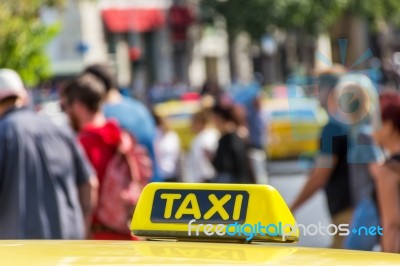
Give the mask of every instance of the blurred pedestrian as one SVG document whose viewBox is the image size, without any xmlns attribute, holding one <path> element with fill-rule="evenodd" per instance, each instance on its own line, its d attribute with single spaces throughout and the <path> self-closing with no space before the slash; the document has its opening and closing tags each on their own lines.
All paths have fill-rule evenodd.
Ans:
<svg viewBox="0 0 400 266">
<path fill-rule="evenodd" d="M 38 115 L 25 106 L 27 95 L 20 77 L 15 71 L 7 69 L 0 69 L 0 238 L 5 239 L 84 239 L 87 235 L 87 227 L 90 222 L 91 213 L 96 203 L 97 179 L 74 139 L 72 132 L 57 126 L 46 118 Z"/>
<path fill-rule="evenodd" d="M 259 83 L 255 81 L 245 85 L 239 84 L 233 85 L 233 90 L 232 96 L 235 103 L 243 109 L 238 109 L 241 116 L 240 134 L 245 140 L 249 142 L 251 149 L 249 153 L 249 157 L 256 180 L 259 183 L 264 183 L 268 182 L 267 163 L 265 150 L 266 146 L 266 116 L 262 112 L 262 95 L 261 91 L 262 89 Z"/>
<path fill-rule="evenodd" d="M 260 150 L 264 150 L 266 143 L 266 122 L 262 115 L 262 99 L 261 95 L 257 95 L 257 96 L 253 98 L 250 104 L 247 109 L 247 118 L 249 129 L 250 145 L 254 148 Z"/>
<path fill-rule="evenodd" d="M 195 137 L 191 144 L 191 148 L 187 157 L 187 173 L 184 177 L 186 182 L 190 182 L 197 183 L 208 181 L 212 179 L 215 175 L 215 170 L 209 159 L 210 154 L 214 154 L 218 145 L 219 133 L 215 128 L 211 126 L 210 120 L 210 116 L 207 112 L 203 111 L 193 114 L 191 128 L 194 133 L 195 133 Z"/>
<path fill-rule="evenodd" d="M 238 132 L 240 124 L 240 120 L 237 116 L 237 113 L 234 106 L 229 104 L 216 104 L 213 109 L 214 124 L 220 132 L 221 136 L 218 142 L 218 146 L 212 160 L 212 163 L 216 171 L 216 177 L 211 181 L 219 183 L 253 183 L 255 182 L 248 154 L 249 152 L 249 146 L 247 141 L 240 136 Z"/>
<path fill-rule="evenodd" d="M 178 135 L 175 131 L 170 128 L 168 122 L 165 117 L 158 115 L 154 112 L 153 115 L 157 126 L 155 146 L 156 152 L 156 157 L 159 164 L 160 172 L 160 181 L 175 182 L 179 181 L 181 152 L 181 145 L 180 140 Z"/>
<path fill-rule="evenodd" d="M 262 112 L 262 96 L 259 92 L 255 96 L 247 106 L 246 110 L 249 135 L 249 141 L 251 148 L 250 154 L 250 158 L 252 165 L 253 170 L 257 182 L 267 182 L 268 178 L 266 149 L 267 137 L 266 131 L 267 127 L 267 121 L 266 117 Z"/>
<path fill-rule="evenodd" d="M 221 96 L 222 92 L 220 87 L 217 81 L 216 80 L 208 79 L 204 84 L 201 91 L 201 95 L 203 96 L 207 96 L 207 95 L 211 96 L 215 99 L 217 99 Z"/>
<path fill-rule="evenodd" d="M 133 134 L 137 139 L 140 144 L 146 147 L 153 162 L 153 176 L 152 181 L 159 181 L 161 177 L 155 155 L 154 145 L 156 134 L 156 125 L 151 113 L 145 105 L 139 101 L 134 99 L 122 96 L 120 92 L 118 91 L 116 82 L 113 74 L 109 67 L 105 65 L 95 64 L 85 69 L 84 73 L 90 73 L 98 77 L 104 84 L 107 94 L 104 106 L 104 113 L 107 118 L 113 118 L 117 120 L 120 126 Z"/>
<path fill-rule="evenodd" d="M 351 190 L 352 201 L 355 207 L 350 229 L 352 231 L 364 226 L 368 228 L 379 225 L 379 216 L 374 195 L 375 187 L 372 174 L 370 168 L 384 160 L 384 155 L 382 151 L 372 138 L 373 130 L 378 127 L 380 118 L 379 101 L 377 90 L 372 82 L 367 76 L 359 74 L 348 74 L 341 78 L 335 91 L 337 100 L 342 102 L 340 110 L 343 114 L 346 120 L 341 122 L 350 124 L 350 142 L 348 158 L 350 172 Z M 350 234 L 344 243 L 344 247 L 348 249 L 363 250 L 372 251 L 375 245 L 379 244 L 379 235 L 360 235 Z M 342 98 L 347 96 L 354 97 L 358 100 L 358 106 L 353 106 L 355 102 Z"/>
<path fill-rule="evenodd" d="M 99 189 L 99 204 L 103 200 L 106 194 L 103 185 L 104 180 L 109 170 L 108 166 L 114 157 L 120 145 L 121 141 L 122 131 L 117 122 L 113 120 L 107 120 L 102 110 L 102 104 L 106 96 L 106 91 L 102 82 L 95 76 L 89 73 L 86 73 L 76 79 L 70 81 L 63 86 L 61 93 L 61 104 L 63 109 L 69 117 L 71 125 L 78 134 L 78 138 L 97 173 L 100 186 Z M 97 239 L 131 240 L 130 230 L 125 234 L 116 231 L 107 226 L 105 222 L 100 219 L 98 213 L 102 207 L 99 205 L 94 215 L 91 229 L 92 231 L 92 238 Z"/>
<path fill-rule="evenodd" d="M 262 90 L 261 85 L 256 82 L 252 82 L 247 85 L 238 85 L 239 87 L 236 92 L 233 92 L 234 103 L 238 104 L 244 108 L 243 112 L 245 115 L 244 119 L 246 127 L 248 128 L 249 140 L 251 147 L 260 150 L 264 150 L 266 142 L 266 121 L 262 114 L 262 106 L 263 96 L 261 92 Z"/>
<path fill-rule="evenodd" d="M 333 224 L 339 226 L 339 224 L 349 224 L 352 216 L 352 206 L 350 192 L 350 181 L 348 161 L 347 159 L 348 153 L 348 147 L 349 127 L 345 124 L 338 121 L 343 121 L 344 117 L 338 111 L 340 107 L 338 101 L 332 96 L 340 75 L 327 72 L 323 74 L 319 77 L 319 97 L 322 106 L 326 108 L 329 112 L 329 120 L 322 130 L 320 144 L 320 150 L 315 159 L 315 165 L 310 173 L 307 181 L 291 207 L 293 213 L 320 189 L 324 188 L 326 194 L 329 210 Z M 334 248 L 343 248 L 344 237 L 336 233 L 332 246 Z"/>
<path fill-rule="evenodd" d="M 384 148 L 387 153 L 387 158 L 384 164 L 375 165 L 371 168 L 375 178 L 378 203 L 381 219 L 381 223 L 384 233 L 381 239 L 381 243 L 382 251 L 396 253 L 400 253 L 400 95 L 395 92 L 387 92 L 382 94 L 380 98 L 382 125 L 378 130 L 376 130 L 374 136 L 377 142 Z"/>
<path fill-rule="evenodd" d="M 250 145 L 250 134 L 248 124 L 247 110 L 244 106 L 237 104 L 233 104 L 232 107 L 233 107 L 234 117 L 236 118 L 238 129 L 237 127 L 237 132 L 238 136 L 242 138 L 244 140 Z"/>
</svg>

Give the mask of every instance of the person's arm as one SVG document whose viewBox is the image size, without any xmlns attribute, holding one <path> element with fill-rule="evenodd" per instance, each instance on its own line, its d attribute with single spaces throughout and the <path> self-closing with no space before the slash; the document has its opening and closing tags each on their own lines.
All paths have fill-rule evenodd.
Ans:
<svg viewBox="0 0 400 266">
<path fill-rule="evenodd" d="M 78 191 L 80 203 L 86 227 L 86 236 L 89 237 L 91 224 L 93 218 L 93 214 L 97 206 L 99 186 L 98 179 L 81 146 L 79 142 L 72 141 L 72 149 L 74 156 L 76 180 Z"/>
<path fill-rule="evenodd" d="M 381 222 L 383 230 L 383 235 L 381 239 L 382 248 L 384 252 L 400 253 L 400 204 L 399 181 L 399 174 L 386 166 L 387 165 L 375 165 L 377 164 L 371 166 L 371 171 L 375 179 L 376 185 L 378 202 L 381 216 Z"/>
<path fill-rule="evenodd" d="M 17 166 L 18 162 L 14 162 L 19 159 L 18 158 L 17 148 L 18 144 L 15 139 L 15 135 L 11 129 L 3 124 L 0 124 L 0 193 L 2 193 L 2 190 L 5 189 L 4 184 L 6 178 L 10 173 L 8 171 L 14 167 L 11 164 L 15 163 Z"/>
<path fill-rule="evenodd" d="M 181 154 L 181 146 L 180 139 L 177 133 L 175 132 L 173 132 L 173 138 L 171 139 L 171 143 L 173 143 L 173 146 L 171 148 L 171 155 L 173 156 L 174 160 L 174 161 L 179 162 Z"/>
<path fill-rule="evenodd" d="M 302 190 L 294 202 L 291 207 L 291 211 L 294 212 L 304 203 L 320 189 L 324 187 L 328 181 L 333 170 L 336 165 L 337 160 L 336 156 L 320 155 L 317 159 L 316 166 L 310 174 L 308 179 Z"/>
<path fill-rule="evenodd" d="M 174 178 L 180 178 L 182 168 L 181 167 L 181 150 L 180 141 L 179 137 L 175 131 L 167 131 L 163 136 L 158 143 L 159 147 L 158 148 L 159 154 L 158 152 L 160 167 L 163 173 L 163 182 L 167 179 Z"/>
<path fill-rule="evenodd" d="M 211 164 L 214 158 L 216 153 L 216 148 L 214 152 L 210 150 L 206 149 L 202 149 L 204 150 L 202 151 L 206 159 L 207 159 Z"/>
<path fill-rule="evenodd" d="M 223 160 L 225 159 L 226 151 L 225 153 L 226 148 L 225 139 L 222 139 L 222 138 L 218 141 L 218 145 L 216 150 L 214 154 L 209 153 L 208 156 L 210 156 L 211 162 L 211 163 L 216 171 L 219 172 L 222 170 L 224 170 L 223 167 L 224 165 Z"/>
<path fill-rule="evenodd" d="M 7 142 L 5 138 L 0 134 L 0 193 L 1 191 L 3 186 L 4 178 L 6 174 L 6 169 L 5 169 L 7 164 L 6 159 L 6 148 Z"/>
<path fill-rule="evenodd" d="M 80 203 L 83 214 L 84 219 L 85 221 L 87 237 L 89 237 L 90 227 L 91 227 L 93 211 L 95 210 L 98 200 L 98 195 L 99 185 L 98 180 L 96 176 L 91 176 L 88 181 L 78 185 L 78 190 Z"/>
<path fill-rule="evenodd" d="M 197 179 L 200 183 L 202 180 L 206 180 L 212 178 L 214 174 L 210 165 L 211 165 L 210 160 L 207 156 L 207 152 L 209 152 L 209 150 L 205 147 L 204 143 L 199 143 L 199 142 L 195 144 L 197 145 L 193 145 L 192 152 L 192 159 L 193 167 L 192 171 L 196 181 Z"/>
</svg>

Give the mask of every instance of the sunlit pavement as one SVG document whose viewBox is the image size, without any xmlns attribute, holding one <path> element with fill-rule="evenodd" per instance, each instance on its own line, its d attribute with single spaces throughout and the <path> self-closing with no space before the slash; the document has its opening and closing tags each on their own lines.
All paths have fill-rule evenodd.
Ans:
<svg viewBox="0 0 400 266">
<path fill-rule="evenodd" d="M 307 170 L 295 160 L 291 161 L 286 161 L 270 162 L 268 165 L 268 170 L 269 174 L 268 183 L 276 188 L 281 194 L 289 206 L 295 199 L 306 180 L 307 176 Z M 322 190 L 316 194 L 307 202 L 294 214 L 298 224 L 302 224 L 307 225 L 313 223 L 318 225 L 319 221 L 323 225 L 327 225 L 331 222 L 327 208 L 325 195 Z M 314 236 L 305 236 L 301 235 L 298 245 L 302 246 L 317 247 L 329 247 L 331 241 L 331 237 L 318 235 Z"/>
</svg>

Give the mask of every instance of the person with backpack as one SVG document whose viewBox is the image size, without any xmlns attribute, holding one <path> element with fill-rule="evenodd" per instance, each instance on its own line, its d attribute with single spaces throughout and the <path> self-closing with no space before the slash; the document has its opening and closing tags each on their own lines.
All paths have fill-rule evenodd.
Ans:
<svg viewBox="0 0 400 266">
<path fill-rule="evenodd" d="M 98 239 L 127 240 L 131 239 L 129 227 L 129 222 L 132 215 L 134 206 L 143 187 L 152 176 L 151 161 L 142 147 L 137 144 L 133 136 L 121 128 L 115 120 L 107 120 L 102 110 L 102 105 L 106 95 L 104 84 L 94 75 L 86 73 L 64 85 L 61 92 L 61 106 L 68 116 L 72 127 L 78 134 L 78 138 L 97 173 L 99 181 L 99 203 L 94 215 L 92 225 L 92 239 Z"/>
<path fill-rule="evenodd" d="M 124 97 L 118 90 L 114 74 L 112 72 L 111 68 L 105 64 L 94 64 L 87 67 L 83 72 L 95 75 L 105 86 L 106 94 L 103 106 L 103 110 L 106 118 L 111 119 L 115 119 L 119 123 L 121 127 L 135 136 L 140 145 L 143 145 L 146 149 L 152 160 L 152 174 L 151 182 L 161 181 L 162 177 L 162 172 L 156 159 L 155 145 L 157 130 L 155 122 L 150 111 L 142 102 L 130 97 Z"/>
</svg>

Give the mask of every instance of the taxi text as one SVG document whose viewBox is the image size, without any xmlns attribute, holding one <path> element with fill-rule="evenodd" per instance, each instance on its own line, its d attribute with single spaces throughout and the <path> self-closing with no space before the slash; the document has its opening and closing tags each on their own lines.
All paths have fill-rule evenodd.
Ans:
<svg viewBox="0 0 400 266">
<path fill-rule="evenodd" d="M 244 221 L 246 215 L 248 200 L 248 193 L 244 191 L 224 191 L 192 190 L 174 190 L 160 189 L 155 194 L 154 202 L 153 206 L 158 206 L 152 209 L 151 218 L 152 222 L 163 222 L 186 223 L 191 220 L 194 219 L 201 221 L 220 221 L 231 222 Z"/>
</svg>

